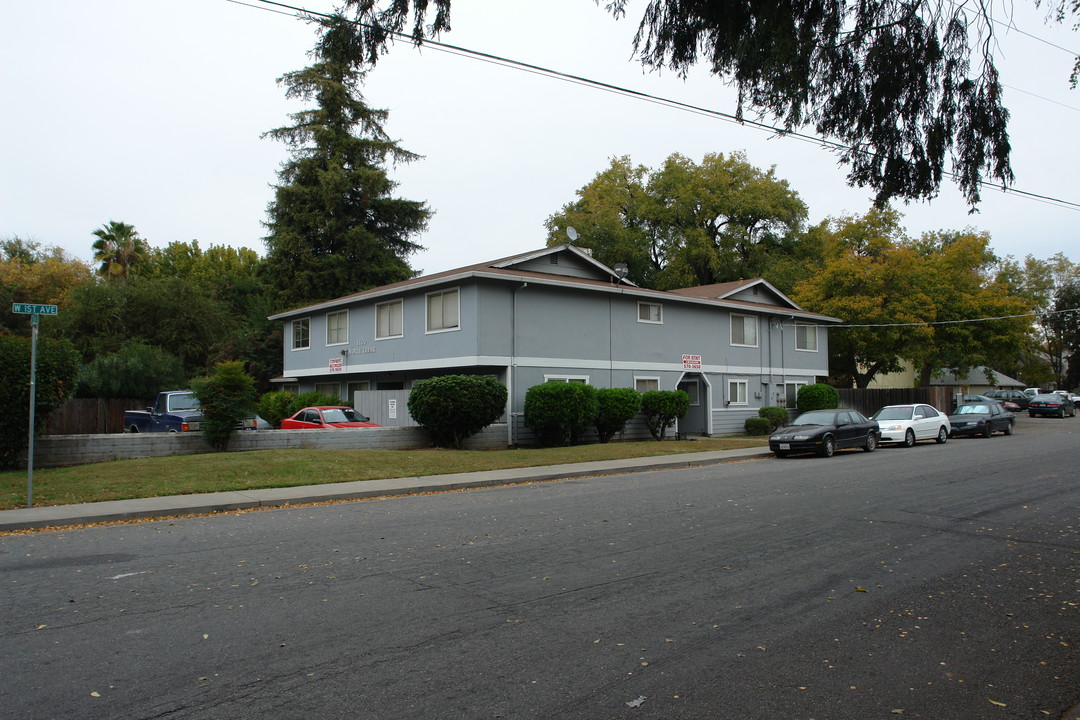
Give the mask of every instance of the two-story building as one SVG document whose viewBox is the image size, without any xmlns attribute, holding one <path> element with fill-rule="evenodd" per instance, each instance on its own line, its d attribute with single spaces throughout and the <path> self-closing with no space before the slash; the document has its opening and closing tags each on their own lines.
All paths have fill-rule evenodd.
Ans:
<svg viewBox="0 0 1080 720">
<path fill-rule="evenodd" d="M 744 420 L 766 404 L 793 407 L 796 389 L 828 374 L 828 325 L 838 319 L 805 311 L 762 278 L 662 292 L 637 287 L 575 245 L 562 245 L 400 282 L 271 316 L 285 323 L 283 387 L 299 391 L 318 390 L 352 401 L 367 391 L 408 390 L 416 380 L 447 374 L 491 374 L 508 387 L 507 445 L 527 444 L 531 438 L 521 419 L 526 390 L 550 380 L 587 383 L 599 387 L 630 387 L 640 391 L 683 389 L 691 395 L 691 410 L 680 422 L 679 431 L 686 434 L 742 433 Z"/>
</svg>

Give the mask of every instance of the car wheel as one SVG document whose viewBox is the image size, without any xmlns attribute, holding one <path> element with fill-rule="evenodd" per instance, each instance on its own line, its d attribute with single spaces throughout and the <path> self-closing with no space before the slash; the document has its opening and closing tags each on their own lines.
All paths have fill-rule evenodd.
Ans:
<svg viewBox="0 0 1080 720">
<path fill-rule="evenodd" d="M 862 449 L 866 452 L 874 452 L 878 446 L 878 442 L 876 434 L 872 432 L 869 432 L 865 443 Z"/>
<path fill-rule="evenodd" d="M 1014 424 L 1011 420 L 1006 426 L 1004 431 L 1005 435 L 1011 436 L 1014 432 Z"/>
<path fill-rule="evenodd" d="M 826 436 L 818 453 L 823 457 L 832 457 L 835 452 L 835 439 L 831 436 Z"/>
<path fill-rule="evenodd" d="M 1036 417 L 1036 413 L 1032 412 L 1029 412 L 1029 417 L 1034 418 Z"/>
<path fill-rule="evenodd" d="M 988 420 L 983 429 L 982 436 L 988 438 L 992 436 L 992 426 Z"/>
<path fill-rule="evenodd" d="M 777 458 L 778 458 L 782 459 L 788 457 L 788 451 L 784 451 L 778 450 L 773 452 Z"/>
<path fill-rule="evenodd" d="M 938 433 L 936 440 L 937 444 L 943 444 L 947 442 L 949 435 L 945 427 L 941 426 Z"/>
<path fill-rule="evenodd" d="M 914 446 L 916 442 L 916 438 L 915 434 L 913 430 L 909 428 L 905 434 L 904 441 L 904 447 L 910 448 Z"/>
<path fill-rule="evenodd" d="M 139 430 L 137 426 L 134 425 L 130 426 L 129 431 L 131 433 L 139 433 Z"/>
<path fill-rule="evenodd" d="M 1063 407 L 1059 409 L 1058 414 L 1058 418 L 1060 419 L 1064 419 L 1065 415 L 1065 411 Z"/>
</svg>

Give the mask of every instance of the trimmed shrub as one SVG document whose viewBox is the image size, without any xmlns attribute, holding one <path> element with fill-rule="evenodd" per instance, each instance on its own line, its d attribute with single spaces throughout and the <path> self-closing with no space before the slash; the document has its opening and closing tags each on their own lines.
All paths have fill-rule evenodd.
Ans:
<svg viewBox="0 0 1080 720">
<path fill-rule="evenodd" d="M 524 408 L 524 423 L 534 433 L 541 444 L 547 446 L 562 446 L 578 442 L 588 428 L 594 423 L 598 408 L 595 388 L 586 384 L 552 381 L 531 387 L 526 393 Z"/>
<path fill-rule="evenodd" d="M 229 361 L 216 364 L 211 374 L 192 380 L 191 385 L 194 396 L 199 402 L 202 414 L 201 429 L 204 440 L 214 449 L 220 451 L 227 450 L 229 441 L 239 425 L 255 411 L 254 387 L 256 382 L 244 369 L 244 363 L 240 361 Z"/>
<path fill-rule="evenodd" d="M 449 375 L 417 381 L 413 384 L 407 404 L 411 417 L 424 428 L 435 446 L 459 448 L 465 439 L 493 423 L 504 413 L 507 399 L 507 387 L 490 376 L 462 375 Z"/>
<path fill-rule="evenodd" d="M 605 388 L 596 390 L 596 397 L 598 404 L 598 409 L 594 424 L 600 444 L 606 443 L 616 434 L 623 432 L 627 423 L 640 412 L 641 404 L 641 394 L 631 388 Z"/>
<path fill-rule="evenodd" d="M 685 391 L 679 390 L 672 391 L 651 391 L 643 393 L 641 397 L 642 405 L 642 412 L 645 416 L 645 421 L 653 438 L 659 441 L 665 439 L 666 429 L 673 426 L 676 420 L 686 414 L 689 408 L 689 396 Z"/>
<path fill-rule="evenodd" d="M 343 402 L 340 397 L 334 395 L 330 395 L 314 391 L 310 391 L 293 396 L 293 400 L 288 409 L 288 413 L 285 417 L 291 416 L 301 409 L 307 407 L 330 406 L 342 406 L 349 405 L 349 403 Z"/>
<path fill-rule="evenodd" d="M 839 407 L 839 394 L 835 387 L 821 383 L 802 386 L 797 392 L 796 405 L 800 412 L 823 409 L 833 409 Z"/>
<path fill-rule="evenodd" d="M 12 468 L 17 466 L 20 454 L 27 449 L 29 429 L 31 338 L 0 334 L 0 373 L 4 379 L 0 386 L 0 447 L 0 468 Z M 38 338 L 35 377 L 35 437 L 42 432 L 48 415 L 63 404 L 74 393 L 80 362 L 79 353 L 70 341 Z"/>
<path fill-rule="evenodd" d="M 789 417 L 789 413 L 785 408 L 777 406 L 766 406 L 759 409 L 757 417 L 767 419 L 770 431 L 787 424 Z"/>
<path fill-rule="evenodd" d="M 750 417 L 745 420 L 744 427 L 747 435 L 758 436 L 768 434 L 773 429 L 769 419 L 764 417 Z"/>
<path fill-rule="evenodd" d="M 276 429 L 280 428 L 282 420 L 292 415 L 295 411 L 289 412 L 298 395 L 288 391 L 272 391 L 263 394 L 258 401 L 257 410 L 258 415 L 268 422 Z"/>
</svg>

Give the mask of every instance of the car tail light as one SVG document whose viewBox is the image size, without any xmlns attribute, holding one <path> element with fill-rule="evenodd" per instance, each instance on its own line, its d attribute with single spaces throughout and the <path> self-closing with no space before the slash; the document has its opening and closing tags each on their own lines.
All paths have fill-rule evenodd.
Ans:
<svg viewBox="0 0 1080 720">
<path fill-rule="evenodd" d="M 187 422 L 182 422 L 181 425 L 181 431 L 185 431 L 185 432 L 190 430 L 189 425 Z"/>
</svg>

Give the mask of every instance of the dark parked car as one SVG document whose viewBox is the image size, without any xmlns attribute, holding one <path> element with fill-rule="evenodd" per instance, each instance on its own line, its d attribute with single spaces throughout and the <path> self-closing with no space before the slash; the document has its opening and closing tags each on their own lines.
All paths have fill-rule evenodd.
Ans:
<svg viewBox="0 0 1080 720">
<path fill-rule="evenodd" d="M 1018 406 L 1020 410 L 1026 410 L 1031 396 L 1019 390 L 996 389 L 987 391 L 984 396 L 1006 403 L 1010 402 Z"/>
<path fill-rule="evenodd" d="M 315 429 L 338 428 L 369 428 L 380 427 L 368 418 L 350 407 L 344 406 L 320 406 L 301 409 L 290 418 L 284 419 L 281 423 L 281 429 Z"/>
<path fill-rule="evenodd" d="M 878 445 L 879 432 L 877 421 L 871 420 L 854 410 L 835 409 L 809 411 L 801 414 L 790 424 L 776 430 L 769 438 L 770 449 L 778 458 L 786 457 L 789 453 L 814 452 L 824 457 L 830 457 L 839 449 L 859 447 L 868 452 L 874 451 Z"/>
<path fill-rule="evenodd" d="M 993 432 L 999 431 L 1009 435 L 1013 435 L 1015 424 L 1015 415 L 1005 409 L 1000 403 L 966 403 L 957 407 L 949 418 L 952 428 L 951 433 L 953 437 L 961 435 L 980 435 L 984 437 L 990 437 Z"/>
<path fill-rule="evenodd" d="M 1035 417 L 1039 415 L 1055 416 L 1063 419 L 1066 415 L 1073 417 L 1076 413 L 1075 404 L 1067 398 L 1057 393 L 1050 393 L 1037 395 L 1031 398 L 1028 407 L 1029 417 Z"/>
</svg>

